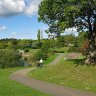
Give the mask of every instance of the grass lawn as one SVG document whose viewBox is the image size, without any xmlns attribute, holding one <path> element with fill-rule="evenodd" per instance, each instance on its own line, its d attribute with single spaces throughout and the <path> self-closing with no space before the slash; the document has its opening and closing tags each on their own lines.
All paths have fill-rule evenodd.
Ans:
<svg viewBox="0 0 96 96">
<path fill-rule="evenodd" d="M 55 51 L 59 53 L 65 53 L 68 49 L 68 47 L 64 47 L 62 48 L 56 48 Z"/>
<path fill-rule="evenodd" d="M 59 54 L 55 54 L 51 56 L 52 57 L 46 58 L 48 59 L 44 61 L 44 64 L 48 64 L 52 62 L 58 55 Z"/>
<path fill-rule="evenodd" d="M 40 69 L 35 70 L 29 73 L 29 75 L 37 79 L 42 80 L 49 82 L 58 84 L 63 86 L 67 86 L 78 89 L 82 90 L 86 90 L 88 91 L 95 92 L 96 94 L 96 66 L 92 67 L 94 66 L 82 65 L 75 64 L 78 63 L 71 60 L 72 61 L 64 61 L 64 58 L 62 58 L 59 63 L 59 64 L 49 67 L 45 67 Z"/>
<path fill-rule="evenodd" d="M 29 52 L 34 53 L 35 53 L 41 49 L 30 49 Z"/>
<path fill-rule="evenodd" d="M 47 95 L 38 91 L 34 90 L 23 85 L 15 82 L 15 81 L 10 80 L 8 77 L 9 75 L 19 69 L 21 68 L 16 68 L 14 69 L 0 69 L 0 96 L 50 96 L 48 95 Z"/>
</svg>

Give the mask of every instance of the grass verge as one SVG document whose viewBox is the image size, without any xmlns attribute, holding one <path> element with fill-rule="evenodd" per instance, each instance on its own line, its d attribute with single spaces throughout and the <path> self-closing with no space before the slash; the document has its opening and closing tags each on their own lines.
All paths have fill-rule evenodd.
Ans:
<svg viewBox="0 0 96 96">
<path fill-rule="evenodd" d="M 78 89 L 82 90 L 86 90 L 88 91 L 95 92 L 96 94 L 96 66 L 92 67 L 94 66 L 89 66 L 81 64 L 77 65 L 79 64 L 75 64 L 77 63 L 73 61 L 75 60 L 64 61 L 64 57 L 63 59 L 61 58 L 60 62 L 56 65 L 49 67 L 43 67 L 45 68 L 35 70 L 29 73 L 30 75 L 31 73 L 31 76 L 37 79 L 49 82 L 58 84 L 63 86 L 67 86 Z"/>
<path fill-rule="evenodd" d="M 52 62 L 58 55 L 59 54 L 55 54 L 51 56 L 52 57 L 46 58 L 48 59 L 44 61 L 45 66 L 46 65 Z"/>
<path fill-rule="evenodd" d="M 0 96 L 50 96 L 46 94 L 45 94 L 30 88 L 23 85 L 15 82 L 15 81 L 10 80 L 8 76 L 17 70 L 21 69 L 19 68 L 15 68 L 13 69 L 0 69 Z"/>
</svg>

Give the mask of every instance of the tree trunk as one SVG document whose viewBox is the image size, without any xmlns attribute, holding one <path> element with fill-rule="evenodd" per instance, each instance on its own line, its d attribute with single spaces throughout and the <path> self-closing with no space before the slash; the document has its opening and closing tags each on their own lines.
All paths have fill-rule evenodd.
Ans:
<svg viewBox="0 0 96 96">
<path fill-rule="evenodd" d="M 89 29 L 88 38 L 89 43 L 89 47 L 87 51 L 88 51 L 87 57 L 85 61 L 86 64 L 96 64 L 96 21 L 94 24 L 93 30 L 89 30 L 92 28 Z"/>
<path fill-rule="evenodd" d="M 87 57 L 85 61 L 86 64 L 96 64 L 96 49 L 93 44 L 89 44 L 89 47 Z"/>
</svg>

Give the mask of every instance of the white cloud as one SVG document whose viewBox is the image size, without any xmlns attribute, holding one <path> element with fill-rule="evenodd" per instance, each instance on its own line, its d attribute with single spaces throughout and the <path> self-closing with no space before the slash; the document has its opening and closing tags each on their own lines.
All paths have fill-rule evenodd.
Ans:
<svg viewBox="0 0 96 96">
<path fill-rule="evenodd" d="M 48 38 L 48 34 L 44 31 L 46 30 L 50 27 L 46 26 L 43 26 L 41 29 L 42 34 L 41 32 L 41 34 L 43 38 Z"/>
<path fill-rule="evenodd" d="M 5 31 L 7 29 L 6 26 L 0 26 L 0 32 Z"/>
<path fill-rule="evenodd" d="M 72 28 L 65 29 L 64 35 L 73 34 L 76 36 L 78 35 L 77 28 L 74 27 Z"/>
<path fill-rule="evenodd" d="M 38 7 L 40 3 L 41 0 L 32 0 L 28 6 L 26 6 L 25 14 L 31 16 L 37 13 L 38 11 Z"/>
<path fill-rule="evenodd" d="M 41 0 L 31 0 L 33 1 L 29 0 L 0 0 L 0 17 L 5 17 L 17 15 L 18 14 L 22 14 L 20 13 L 25 14 L 29 16 L 32 15 L 30 16 L 35 15 L 33 14 L 38 12 L 38 5 L 39 5 Z M 27 5 L 26 3 L 27 1 Z"/>
<path fill-rule="evenodd" d="M 18 34 L 16 32 L 12 32 L 11 35 L 16 36 Z"/>
<path fill-rule="evenodd" d="M 11 16 L 21 13 L 25 10 L 25 4 L 23 0 L 0 0 L 0 16 L 2 17 Z"/>
</svg>

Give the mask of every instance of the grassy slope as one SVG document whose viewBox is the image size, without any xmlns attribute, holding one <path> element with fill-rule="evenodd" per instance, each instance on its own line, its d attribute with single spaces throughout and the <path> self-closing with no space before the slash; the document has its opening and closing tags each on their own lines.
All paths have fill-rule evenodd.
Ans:
<svg viewBox="0 0 96 96">
<path fill-rule="evenodd" d="M 14 68 L 16 69 L 3 69 L 1 70 L 0 68 L 0 96 L 50 96 L 45 94 L 44 94 L 40 92 L 27 87 L 21 84 L 16 83 L 16 82 L 9 79 L 8 77 L 11 73 L 15 72 L 18 68 Z"/>
<path fill-rule="evenodd" d="M 51 67 L 47 67 L 40 69 L 35 70 L 29 73 L 34 77 L 34 78 L 42 80 L 49 82 L 58 84 L 60 85 L 72 87 L 78 89 L 84 90 L 91 91 L 96 93 L 96 65 L 95 67 L 91 66 L 82 65 L 76 66 L 73 61 L 64 61 L 63 59 L 59 62 L 60 63 L 56 65 Z"/>
<path fill-rule="evenodd" d="M 44 61 L 44 65 L 45 63 L 46 65 L 52 62 L 58 55 L 59 54 L 55 54 L 51 56 L 52 57 L 46 58 L 48 59 Z"/>
</svg>

